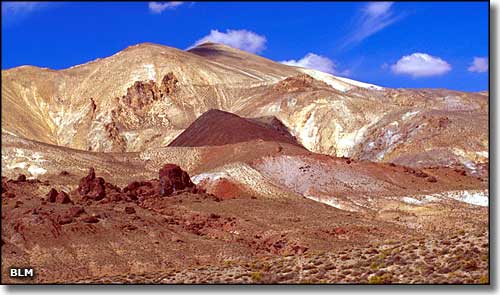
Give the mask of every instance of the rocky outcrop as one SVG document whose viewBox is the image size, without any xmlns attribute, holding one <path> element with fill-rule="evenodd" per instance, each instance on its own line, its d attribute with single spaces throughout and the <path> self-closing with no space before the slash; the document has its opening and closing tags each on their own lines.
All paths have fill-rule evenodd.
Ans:
<svg viewBox="0 0 500 295">
<path fill-rule="evenodd" d="M 176 76 L 171 72 L 168 73 L 163 77 L 162 82 L 160 87 L 160 91 L 163 97 L 163 94 L 168 95 L 172 94 L 175 90 L 176 88 L 176 84 L 179 82 Z"/>
<path fill-rule="evenodd" d="M 131 182 L 122 189 L 112 184 L 107 182 L 101 177 L 96 177 L 94 168 L 90 168 L 87 176 L 81 178 L 79 185 L 76 191 L 84 200 L 101 201 L 105 203 L 122 201 L 133 202 L 140 202 L 150 197 L 167 196 L 183 192 L 198 193 L 202 193 L 205 191 L 197 189 L 191 180 L 187 172 L 183 170 L 176 164 L 165 164 L 159 171 L 159 179 L 143 180 L 136 180 Z M 49 202 L 67 203 L 68 201 L 63 192 L 58 193 L 54 188 L 47 194 Z M 131 213 L 131 208 L 126 210 Z"/>
<path fill-rule="evenodd" d="M 183 171 L 178 165 L 172 164 L 165 164 L 159 172 L 160 186 L 160 190 L 159 192 L 161 196 L 170 195 L 177 191 L 181 191 L 187 189 L 191 189 L 195 188 L 187 172 Z"/>
<path fill-rule="evenodd" d="M 158 88 L 154 81 L 136 81 L 132 86 L 127 89 L 127 94 L 124 96 L 122 98 L 123 103 L 128 106 L 135 109 L 141 109 L 152 102 L 157 99 Z"/>
<path fill-rule="evenodd" d="M 86 198 L 97 201 L 103 199 L 106 195 L 105 187 L 105 183 L 104 179 L 100 177 L 96 178 L 94 168 L 90 168 L 87 176 L 81 179 L 78 187 L 78 191 L 80 195 Z"/>
<path fill-rule="evenodd" d="M 50 202 L 48 203 L 66 204 L 73 203 L 69 196 L 66 192 L 62 191 L 58 192 L 56 189 L 52 188 L 51 188 L 49 192 L 48 192 L 46 196 L 47 196 L 46 201 Z"/>
<path fill-rule="evenodd" d="M 172 72 L 168 72 L 163 78 L 160 85 L 151 80 L 147 81 L 137 81 L 131 86 L 127 90 L 126 95 L 122 96 L 121 101 L 127 106 L 131 108 L 136 110 L 140 110 L 149 105 L 155 101 L 159 100 L 171 94 L 175 91 L 178 80 Z"/>
<path fill-rule="evenodd" d="M 329 87 L 327 84 L 321 81 L 317 80 L 310 76 L 306 74 L 299 74 L 299 75 L 287 78 L 277 83 L 273 86 L 273 90 L 282 93 L 310 90 L 314 88 L 323 87 Z"/>
</svg>

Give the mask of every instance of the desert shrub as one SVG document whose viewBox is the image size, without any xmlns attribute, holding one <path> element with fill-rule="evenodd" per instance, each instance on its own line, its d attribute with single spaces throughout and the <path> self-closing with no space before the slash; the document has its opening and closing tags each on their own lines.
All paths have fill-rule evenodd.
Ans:
<svg viewBox="0 0 500 295">
<path fill-rule="evenodd" d="M 391 282 L 392 280 L 392 275 L 388 273 L 386 273 L 380 276 L 376 275 L 372 275 L 369 279 L 368 282 L 370 284 L 386 284 Z"/>
<path fill-rule="evenodd" d="M 374 275 L 375 276 L 371 276 L 368 281 L 369 284 L 382 284 L 384 283 L 384 279 L 380 276 Z"/>
<path fill-rule="evenodd" d="M 251 275 L 251 279 L 256 282 L 258 282 L 262 280 L 262 273 L 258 272 L 253 272 Z"/>
<path fill-rule="evenodd" d="M 380 262 L 374 262 L 370 265 L 370 269 L 375 270 L 377 270 L 384 267 L 385 266 L 384 263 Z"/>
<path fill-rule="evenodd" d="M 481 284 L 487 284 L 489 283 L 489 279 L 487 275 L 484 275 L 480 277 L 479 282 Z"/>
</svg>

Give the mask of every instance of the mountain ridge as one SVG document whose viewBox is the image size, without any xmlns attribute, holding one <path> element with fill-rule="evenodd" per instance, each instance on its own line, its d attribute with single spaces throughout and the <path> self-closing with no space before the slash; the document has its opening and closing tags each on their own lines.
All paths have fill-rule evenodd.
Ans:
<svg viewBox="0 0 500 295">
<path fill-rule="evenodd" d="M 375 85 L 353 82 L 314 70 L 287 66 L 228 46 L 212 43 L 204 43 L 186 51 L 152 43 L 141 43 L 126 48 L 108 57 L 62 70 L 40 69 L 36 67 L 22 67 L 2 71 L 2 113 L 2 130 L 27 138 L 78 149 L 109 152 L 140 151 L 152 146 L 166 146 L 179 134 L 207 110 L 215 108 L 248 118 L 273 116 L 282 122 L 305 148 L 314 152 L 338 156 L 345 156 L 376 161 L 398 161 L 404 158 L 404 165 L 420 165 L 411 157 L 441 149 L 444 143 L 452 145 L 449 164 L 465 165 L 471 161 L 478 164 L 487 162 L 487 157 L 478 158 L 472 155 L 487 153 L 487 130 L 480 128 L 487 120 L 487 94 L 434 89 L 403 89 L 379 88 Z M 446 125 L 451 132 L 437 133 L 430 121 L 436 112 L 444 112 L 443 117 L 456 118 Z M 413 128 L 420 126 L 420 131 L 397 128 L 393 123 L 419 119 L 421 124 L 402 124 Z M 160 89 L 167 75 L 174 77 L 168 93 Z M 424 139 L 428 143 L 415 148 L 404 143 Z M 459 131 L 465 135 L 456 142 L 454 136 L 444 137 Z M 425 165 L 442 164 L 441 159 L 435 158 Z M 386 149 L 382 157 L 381 150 L 373 153 L 372 149 Z M 124 98 L 138 103 L 130 105 Z M 419 116 L 411 116 L 412 112 L 418 112 Z M 371 134 L 379 134 L 377 138 L 372 138 Z M 396 113 L 401 116 L 394 121 Z"/>
</svg>

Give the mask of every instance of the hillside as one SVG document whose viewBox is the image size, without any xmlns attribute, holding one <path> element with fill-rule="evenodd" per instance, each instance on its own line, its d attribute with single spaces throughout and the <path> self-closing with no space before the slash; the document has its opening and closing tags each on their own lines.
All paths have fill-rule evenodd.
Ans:
<svg viewBox="0 0 500 295">
<path fill-rule="evenodd" d="M 2 71 L 2 132 L 43 142 L 77 149 L 104 152 L 140 152 L 150 147 L 167 146 L 202 114 L 211 109 L 226 111 L 247 118 L 274 117 L 281 121 L 302 146 L 313 152 L 373 161 L 390 162 L 417 167 L 442 166 L 462 166 L 471 174 L 484 175 L 483 166 L 488 164 L 488 138 L 487 121 L 488 97 L 480 93 L 470 93 L 436 89 L 389 89 L 335 76 L 314 70 L 287 66 L 246 52 L 215 43 L 205 43 L 186 51 L 150 43 L 144 43 L 129 47 L 111 56 L 59 71 L 29 66 L 25 66 Z"/>
<path fill-rule="evenodd" d="M 8 267 L 35 266 L 37 276 L 27 283 L 448 283 L 488 283 L 489 165 L 488 92 L 472 93 L 438 89 L 393 89 L 298 67 L 292 67 L 221 44 L 205 43 L 185 51 L 157 44 L 145 43 L 131 46 L 111 56 L 61 70 L 25 66 L 2 71 L 2 282 L 25 283 L 7 276 Z"/>
<path fill-rule="evenodd" d="M 294 137 L 285 130 L 283 130 L 284 126 L 276 119 L 270 119 L 271 124 L 267 125 L 263 120 L 260 121 L 256 120 L 252 121 L 227 112 L 216 110 L 209 110 L 203 114 L 170 143 L 169 146 L 184 146 L 188 147 L 201 146 L 223 145 L 249 141 L 260 139 L 266 141 L 282 142 L 299 146 Z"/>
</svg>

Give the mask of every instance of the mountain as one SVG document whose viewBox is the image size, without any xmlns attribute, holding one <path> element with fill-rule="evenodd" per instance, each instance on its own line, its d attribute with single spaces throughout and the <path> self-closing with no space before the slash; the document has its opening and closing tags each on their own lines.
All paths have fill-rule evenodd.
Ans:
<svg viewBox="0 0 500 295">
<path fill-rule="evenodd" d="M 249 141 L 258 139 L 266 141 L 284 142 L 295 145 L 300 146 L 292 135 L 288 133 L 285 126 L 275 118 L 269 119 L 271 124 L 268 125 L 262 121 L 252 121 L 224 111 L 216 110 L 209 110 L 196 119 L 191 125 L 172 141 L 169 145 L 173 147 L 178 146 L 202 146 L 223 145 Z"/>
<path fill-rule="evenodd" d="M 113 152 L 139 152 L 149 147 L 166 146 L 202 114 L 211 109 L 217 109 L 248 118 L 272 116 L 281 121 L 301 145 L 313 152 L 373 161 L 390 162 L 418 167 L 439 166 L 463 166 L 472 174 L 485 175 L 481 167 L 488 163 L 488 96 L 483 93 L 470 93 L 436 89 L 390 89 L 335 76 L 314 70 L 287 66 L 228 46 L 212 43 L 205 43 L 186 51 L 149 43 L 129 47 L 112 56 L 58 71 L 30 66 L 25 66 L 2 71 L 2 131 L 34 140 L 82 150 Z"/>
<path fill-rule="evenodd" d="M 453 282 L 480 283 L 488 280 L 488 153 L 488 92 L 470 93 L 439 89 L 391 89 L 324 73 L 316 70 L 293 67 L 220 44 L 205 43 L 185 51 L 156 44 L 146 43 L 128 47 L 112 56 L 62 70 L 24 66 L 2 71 L 2 282 L 21 282 L 8 276 L 8 266 L 32 266 L 38 274 L 31 282 L 55 283 L 59 282 L 252 283 L 346 282 L 445 283 Z"/>
</svg>

